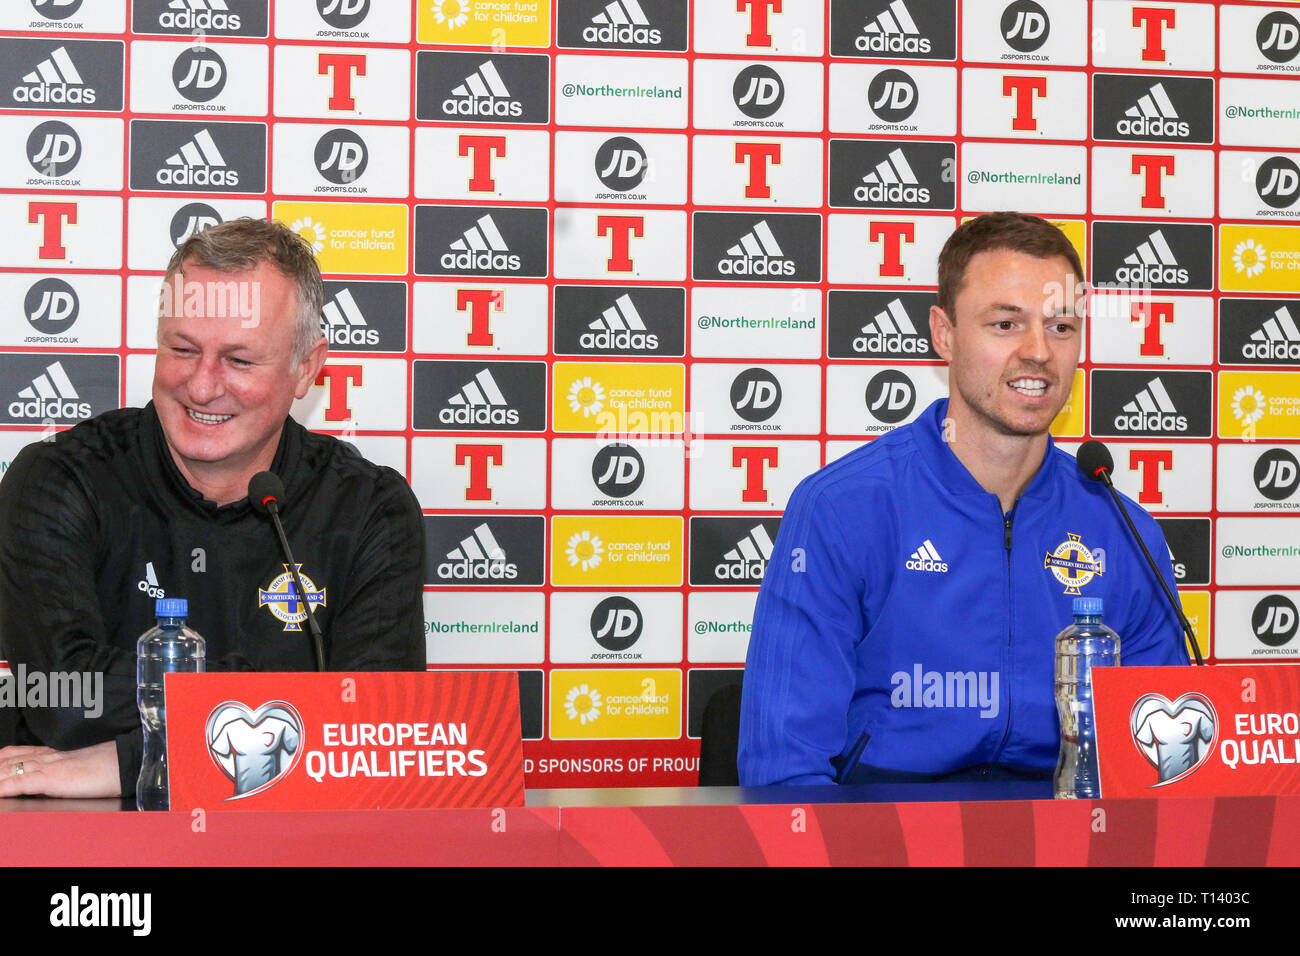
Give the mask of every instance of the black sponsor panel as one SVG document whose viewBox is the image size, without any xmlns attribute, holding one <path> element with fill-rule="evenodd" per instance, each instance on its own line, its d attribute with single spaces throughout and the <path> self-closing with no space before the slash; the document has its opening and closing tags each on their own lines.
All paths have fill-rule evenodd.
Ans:
<svg viewBox="0 0 1300 956">
<path fill-rule="evenodd" d="M 420 275 L 547 277 L 548 272 L 548 210 L 539 208 L 448 206 L 421 205 L 416 207 L 414 272 Z"/>
<path fill-rule="evenodd" d="M 603 49 L 685 51 L 687 47 L 688 3 L 684 0 L 557 0 L 557 46 L 570 49 Z"/>
<path fill-rule="evenodd" d="M 121 111 L 123 107 L 124 45 L 121 41 L 19 38 L 0 38 L 0 109 L 16 109 L 40 112 L 55 110 Z"/>
<path fill-rule="evenodd" d="M 177 9 L 174 0 L 134 0 L 132 7 L 132 32 L 136 34 L 264 37 L 268 36 L 268 12 L 269 0 L 226 0 L 219 4 L 198 0 L 180 4 L 183 9 Z"/>
<path fill-rule="evenodd" d="M 266 160 L 267 130 L 265 124 L 143 120 L 130 122 L 130 186 L 132 190 L 151 191 L 262 193 L 266 190 Z"/>
<path fill-rule="evenodd" d="M 1300 365 L 1300 302 L 1295 299 L 1244 299 L 1224 298 L 1219 301 L 1219 342 L 1218 359 L 1221 364 L 1240 365 L 1272 365 L 1293 366 Z"/>
<path fill-rule="evenodd" d="M 1093 223 L 1092 242 L 1092 281 L 1098 284 L 1147 287 L 1166 290 L 1210 291 L 1214 283 L 1214 243 L 1213 226 L 1208 224 L 1097 221 Z"/>
<path fill-rule="evenodd" d="M 478 53 L 421 51 L 417 54 L 416 115 L 419 120 L 465 123 L 520 123 L 545 124 L 549 121 L 550 61 L 546 55 L 531 54 Z"/>
<path fill-rule="evenodd" d="M 1091 372 L 1090 403 L 1090 432 L 1097 437 L 1207 438 L 1211 435 L 1213 388 L 1213 373 L 1208 371 L 1130 370 L 1095 369 Z"/>
<path fill-rule="evenodd" d="M 744 669 L 728 668 L 711 668 L 707 669 L 691 669 L 687 675 L 687 737 L 698 738 L 702 736 L 704 712 L 714 694 L 726 687 L 741 687 Z"/>
<path fill-rule="evenodd" d="M 413 427 L 420 430 L 491 431 L 544 431 L 546 426 L 546 364 L 539 362 L 488 362 L 419 360 L 414 362 L 412 383 Z"/>
<path fill-rule="evenodd" d="M 406 325 L 407 287 L 401 282 L 341 281 L 324 281 L 324 306 L 322 312 L 322 332 L 329 341 L 332 351 L 406 352 Z"/>
<path fill-rule="evenodd" d="M 765 214 L 696 212 L 693 219 L 693 279 L 732 282 L 793 282 L 816 283 L 821 280 L 821 217 L 814 214 Z"/>
<path fill-rule="evenodd" d="M 768 562 L 773 557 L 772 550 L 780 523 L 780 518 L 734 517 L 691 517 L 690 522 L 690 584 L 702 586 L 756 586 L 760 584 Z"/>
<path fill-rule="evenodd" d="M 829 161 L 830 206 L 840 208 L 921 209 L 951 210 L 955 208 L 956 148 L 952 143 L 842 140 L 830 140 Z"/>
<path fill-rule="evenodd" d="M 684 355 L 686 294 L 683 288 L 596 286 L 556 286 L 554 304 L 554 350 L 556 355 L 632 355 L 679 356 Z"/>
<path fill-rule="evenodd" d="M 521 735 L 523 740 L 539 740 L 544 738 L 544 672 L 540 670 L 518 671 L 521 729 Z"/>
<path fill-rule="evenodd" d="M 426 584 L 481 587 L 534 586 L 544 584 L 545 518 L 541 516 L 462 515 L 458 516 L 424 516 Z"/>
<path fill-rule="evenodd" d="M 1212 143 L 1214 139 L 1214 81 L 1209 78 L 1194 78 L 1165 75 L 1095 74 L 1093 78 L 1093 138 L 1097 140 L 1122 141 L 1152 141 L 1178 143 Z"/>
<path fill-rule="evenodd" d="M 1251 632 L 1258 641 L 1268 647 L 1281 647 L 1289 643 L 1297 632 L 1298 614 L 1295 603 L 1286 595 L 1276 593 L 1267 595 L 1260 599 L 1252 609 L 1250 623 Z"/>
<path fill-rule="evenodd" d="M 47 426 L 76 424 L 102 412 L 119 407 L 120 360 L 117 356 L 40 353 L 6 353 L 0 361 L 0 424 Z"/>
<path fill-rule="evenodd" d="M 1211 553 L 1211 521 L 1207 518 L 1156 518 L 1172 556 L 1171 561 L 1176 582 L 1179 587 L 1187 585 L 1208 585 L 1210 581 Z"/>
<path fill-rule="evenodd" d="M 831 0 L 831 52 L 832 56 L 890 59 L 954 60 L 956 55 L 956 0 Z"/>
<path fill-rule="evenodd" d="M 935 293 L 831 290 L 828 295 L 828 357 L 903 360 L 938 360 L 938 354 L 934 351 L 929 328 L 929 309 L 937 303 Z"/>
</svg>

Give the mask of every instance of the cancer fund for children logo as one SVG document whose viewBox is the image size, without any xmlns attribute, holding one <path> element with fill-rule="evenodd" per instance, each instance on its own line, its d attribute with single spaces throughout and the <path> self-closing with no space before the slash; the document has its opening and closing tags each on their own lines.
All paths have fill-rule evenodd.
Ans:
<svg viewBox="0 0 1300 956">
<path fill-rule="evenodd" d="M 550 672 L 550 738 L 557 739 L 676 739 L 681 733 L 681 671 L 676 669 L 646 670 L 557 669 Z"/>
<path fill-rule="evenodd" d="M 550 41 L 551 0 L 426 0 L 418 4 L 417 36 L 419 43 L 503 47 L 507 46 L 546 47 Z"/>
<path fill-rule="evenodd" d="M 273 217 L 282 220 L 310 244 L 322 273 L 404 275 L 407 268 L 408 208 L 403 204 L 386 204 L 277 202 L 273 206 Z"/>
</svg>

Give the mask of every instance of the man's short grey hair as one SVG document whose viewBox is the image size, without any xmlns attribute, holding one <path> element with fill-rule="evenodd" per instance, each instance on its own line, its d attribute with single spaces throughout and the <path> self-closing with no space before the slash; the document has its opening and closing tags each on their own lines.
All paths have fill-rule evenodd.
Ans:
<svg viewBox="0 0 1300 956">
<path fill-rule="evenodd" d="M 296 290 L 297 312 L 294 318 L 293 365 L 299 368 L 321 338 L 320 315 L 324 303 L 323 282 L 311 247 L 300 235 L 278 220 L 238 218 L 195 232 L 179 245 L 169 261 L 164 282 L 170 282 L 184 262 L 224 272 L 246 272 L 265 262 L 271 264 L 293 282 Z"/>
</svg>

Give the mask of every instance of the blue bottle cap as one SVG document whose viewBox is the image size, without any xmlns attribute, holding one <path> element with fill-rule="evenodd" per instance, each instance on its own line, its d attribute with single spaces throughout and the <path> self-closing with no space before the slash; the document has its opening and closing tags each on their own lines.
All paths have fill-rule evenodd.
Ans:
<svg viewBox="0 0 1300 956">
<path fill-rule="evenodd" d="M 159 618 L 186 618 L 188 614 L 188 604 L 187 599 L 179 598 L 156 598 L 155 616 Z"/>
<path fill-rule="evenodd" d="M 1103 612 L 1103 599 L 1096 597 L 1074 597 L 1072 605 L 1072 614 L 1075 616 L 1101 616 Z"/>
</svg>

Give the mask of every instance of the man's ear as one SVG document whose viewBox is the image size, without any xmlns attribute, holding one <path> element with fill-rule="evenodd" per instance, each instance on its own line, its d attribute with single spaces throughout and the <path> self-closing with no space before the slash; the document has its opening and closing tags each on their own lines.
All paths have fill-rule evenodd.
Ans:
<svg viewBox="0 0 1300 956">
<path fill-rule="evenodd" d="M 328 349 L 328 341 L 323 335 L 319 339 L 297 371 L 297 381 L 295 391 L 296 398 L 301 399 L 305 397 L 308 391 L 318 376 L 324 364 Z"/>
<path fill-rule="evenodd" d="M 941 358 L 948 362 L 952 360 L 952 346 L 953 324 L 941 307 L 935 305 L 930 308 L 929 318 L 931 335 L 935 350 Z"/>
</svg>

